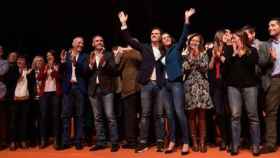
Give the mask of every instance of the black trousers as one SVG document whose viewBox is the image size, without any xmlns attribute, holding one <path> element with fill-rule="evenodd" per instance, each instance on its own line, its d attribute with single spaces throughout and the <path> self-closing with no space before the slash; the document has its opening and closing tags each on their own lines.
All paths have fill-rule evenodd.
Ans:
<svg viewBox="0 0 280 158">
<path fill-rule="evenodd" d="M 135 93 L 124 98 L 123 101 L 123 110 L 124 126 L 125 140 L 130 143 L 136 143 L 137 138 L 138 134 L 137 132 L 139 131 L 138 124 L 137 114 L 140 104 L 140 95 L 139 93 Z"/>
<path fill-rule="evenodd" d="M 0 147 L 5 144 L 6 144 L 8 135 L 8 130 L 7 132 L 8 126 L 8 116 L 9 112 L 8 111 L 8 107 L 9 107 L 7 103 L 9 102 L 7 101 L 0 101 Z"/>
<path fill-rule="evenodd" d="M 59 96 L 56 95 L 56 92 L 46 92 L 40 98 L 40 133 L 41 139 L 47 139 L 48 134 L 48 128 L 51 127 L 53 132 L 52 133 L 52 137 L 53 135 L 56 140 L 59 138 L 61 122 L 60 115 L 61 107 L 60 100 Z M 47 126 L 50 124 L 52 126 Z"/>
<path fill-rule="evenodd" d="M 28 140 L 30 140 L 30 145 L 32 146 L 36 146 L 38 144 L 39 140 L 39 136 L 40 136 L 39 132 L 39 128 L 40 122 L 39 124 L 40 114 L 40 109 L 39 100 L 37 99 L 32 99 L 31 101 L 30 99 L 29 105 L 28 118 L 27 122 L 28 132 Z"/>
<path fill-rule="evenodd" d="M 229 135 L 228 137 L 229 130 L 226 129 L 228 129 L 227 124 L 229 124 L 229 122 L 227 116 L 226 108 L 227 102 L 227 98 L 225 86 L 223 82 L 224 81 L 218 80 L 215 83 L 215 85 L 212 85 L 211 90 L 211 96 L 215 109 L 215 122 L 218 127 L 220 131 L 222 140 L 226 142 L 227 143 L 229 143 Z M 215 129 L 215 128 L 216 127 L 212 128 Z"/>
<path fill-rule="evenodd" d="M 27 141 L 28 137 L 28 114 L 30 109 L 30 105 L 28 100 L 24 100 L 26 101 L 14 101 L 13 104 L 10 105 L 10 129 L 10 140 L 11 142 L 20 141 Z"/>
</svg>

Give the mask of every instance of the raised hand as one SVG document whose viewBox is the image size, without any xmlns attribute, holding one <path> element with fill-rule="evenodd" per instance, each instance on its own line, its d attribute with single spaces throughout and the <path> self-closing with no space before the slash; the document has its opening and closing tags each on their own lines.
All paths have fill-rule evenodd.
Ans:
<svg viewBox="0 0 280 158">
<path fill-rule="evenodd" d="M 60 54 L 61 61 L 62 63 L 66 61 L 66 50 L 64 49 L 63 48 Z"/>
<path fill-rule="evenodd" d="M 89 60 L 91 66 L 94 66 L 96 62 L 95 54 L 94 50 L 93 52 L 91 52 Z"/>
<path fill-rule="evenodd" d="M 196 13 L 194 12 L 196 12 L 194 8 L 192 8 L 190 9 L 185 11 L 185 23 L 189 23 L 189 20 L 192 15 Z"/>
<path fill-rule="evenodd" d="M 124 26 L 127 24 L 128 16 L 129 15 L 125 14 L 122 10 L 121 12 L 119 12 L 118 16 L 120 21 L 123 27 Z"/>
<path fill-rule="evenodd" d="M 58 65 L 54 65 L 54 70 L 57 71 L 59 70 L 59 66 Z"/>
<path fill-rule="evenodd" d="M 117 56 L 119 52 L 120 48 L 120 47 L 115 48 L 117 49 L 113 49 L 113 52 L 114 56 Z"/>
</svg>

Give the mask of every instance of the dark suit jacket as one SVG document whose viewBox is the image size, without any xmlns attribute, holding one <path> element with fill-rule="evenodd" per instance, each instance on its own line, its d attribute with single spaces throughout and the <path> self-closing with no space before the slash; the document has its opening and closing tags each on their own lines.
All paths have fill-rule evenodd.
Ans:
<svg viewBox="0 0 280 158">
<path fill-rule="evenodd" d="M 89 62 L 87 65 L 87 73 L 89 78 L 88 83 L 88 92 L 89 96 L 95 96 L 96 94 L 97 82 L 96 84 L 97 75 L 99 80 L 99 85 L 101 89 L 101 95 L 105 95 L 109 93 L 113 93 L 114 89 L 114 80 L 117 74 L 117 69 L 113 56 L 114 55 L 110 52 L 106 52 L 105 51 L 103 59 L 104 57 L 105 64 L 99 64 L 97 68 L 96 63 L 91 69 L 89 66 Z"/>
<path fill-rule="evenodd" d="M 79 89 L 84 95 L 87 94 L 86 81 L 86 77 L 87 59 L 87 55 L 83 53 L 80 53 L 78 58 L 75 71 L 77 80 L 77 85 Z M 60 69 L 62 76 L 62 81 L 63 93 L 69 93 L 70 90 L 72 86 L 71 82 L 72 72 L 72 67 L 71 56 L 70 58 L 71 53 L 72 52 L 68 51 L 66 57 L 66 62 L 61 64 Z"/>
<path fill-rule="evenodd" d="M 9 70 L 8 71 L 4 77 L 4 83 L 5 83 L 7 87 L 7 91 L 5 99 L 12 100 L 13 100 L 14 96 L 15 88 L 16 88 L 17 80 L 20 74 L 19 73 L 18 67 L 17 66 L 15 62 L 14 64 L 10 64 L 9 66 Z"/>
<path fill-rule="evenodd" d="M 160 60 L 156 61 L 154 56 L 152 46 L 149 44 L 143 44 L 134 40 L 133 39 L 130 35 L 127 29 L 121 31 L 121 34 L 125 41 L 132 47 L 137 50 L 141 53 L 143 58 L 142 62 L 140 66 L 139 73 L 137 79 L 139 83 L 143 85 L 147 84 L 150 80 L 151 75 L 154 67 L 156 68 L 156 72 L 157 82 L 159 86 L 163 85 L 165 81 L 164 76 L 164 68 Z M 160 48 L 160 49 L 162 56 L 163 56 L 165 52 L 163 48 Z"/>
<path fill-rule="evenodd" d="M 259 52 L 259 59 L 258 64 L 261 69 L 261 74 L 262 74 L 261 78 L 262 84 L 262 88 L 266 91 L 268 90 L 271 84 L 271 79 L 272 79 L 271 75 L 273 71 L 274 62 L 272 58 L 271 57 L 269 49 L 272 47 L 272 40 L 267 41 L 269 42 L 262 42 L 262 44 L 260 44 L 258 54 Z"/>
</svg>

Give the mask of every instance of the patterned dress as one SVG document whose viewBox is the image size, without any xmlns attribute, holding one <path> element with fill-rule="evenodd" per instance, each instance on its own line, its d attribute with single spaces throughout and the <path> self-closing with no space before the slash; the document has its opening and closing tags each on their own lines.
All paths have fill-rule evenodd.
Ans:
<svg viewBox="0 0 280 158">
<path fill-rule="evenodd" d="M 184 56 L 183 67 L 185 75 L 184 87 L 185 89 L 185 98 L 186 102 L 185 107 L 186 110 L 192 110 L 198 108 L 205 109 L 209 109 L 213 107 L 213 105 L 212 101 L 210 97 L 209 89 L 209 85 L 207 77 L 208 63 L 208 58 L 207 53 L 202 52 L 199 56 L 195 58 L 190 53 L 186 53 L 189 55 Z"/>
</svg>

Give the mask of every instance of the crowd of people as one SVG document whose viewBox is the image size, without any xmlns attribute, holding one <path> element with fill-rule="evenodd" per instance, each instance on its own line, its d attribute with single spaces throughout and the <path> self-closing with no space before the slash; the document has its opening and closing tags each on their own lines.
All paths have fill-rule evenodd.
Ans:
<svg viewBox="0 0 280 158">
<path fill-rule="evenodd" d="M 4 59 L 4 48 L 0 45 L 0 112 L 1 130 L 0 145 L 1 149 L 9 148 L 12 152 L 18 148 L 38 147 L 43 149 L 52 143 L 54 148 L 58 150 L 68 149 L 73 146 L 78 150 L 83 149 L 85 144 L 92 145 L 90 152 L 110 147 L 112 152 L 117 152 L 120 148 L 133 149 L 138 153 L 143 152 L 155 144 L 157 152 L 172 153 L 177 147 L 181 145 L 181 155 L 187 155 L 190 151 L 206 153 L 208 144 L 214 144 L 219 146 L 220 150 L 226 150 L 232 155 L 238 155 L 240 148 L 247 144 L 254 156 L 277 151 L 277 118 L 280 101 L 280 18 L 271 19 L 268 24 L 268 30 L 271 37 L 269 41 L 261 41 L 256 38 L 255 28 L 248 25 L 236 31 L 226 29 L 218 30 L 213 38 L 213 42 L 205 44 L 202 34 L 196 33 L 190 33 L 190 20 L 196 9 L 190 9 L 185 11 L 185 20 L 180 38 L 177 42 L 170 33 L 164 32 L 158 27 L 153 28 L 150 35 L 150 43 L 146 44 L 131 36 L 127 26 L 128 15 L 121 11 L 118 16 L 121 25 L 120 30 L 120 38 L 126 42 L 126 46 L 114 46 L 111 51 L 105 48 L 104 39 L 101 35 L 97 35 L 92 38 L 92 51 L 88 53 L 83 51 L 85 43 L 83 37 L 78 36 L 73 39 L 72 48 L 62 50 L 59 54 L 53 50 L 48 50 L 44 56 L 36 55 L 30 66 L 27 56 L 18 52 L 12 52 Z"/>
</svg>

